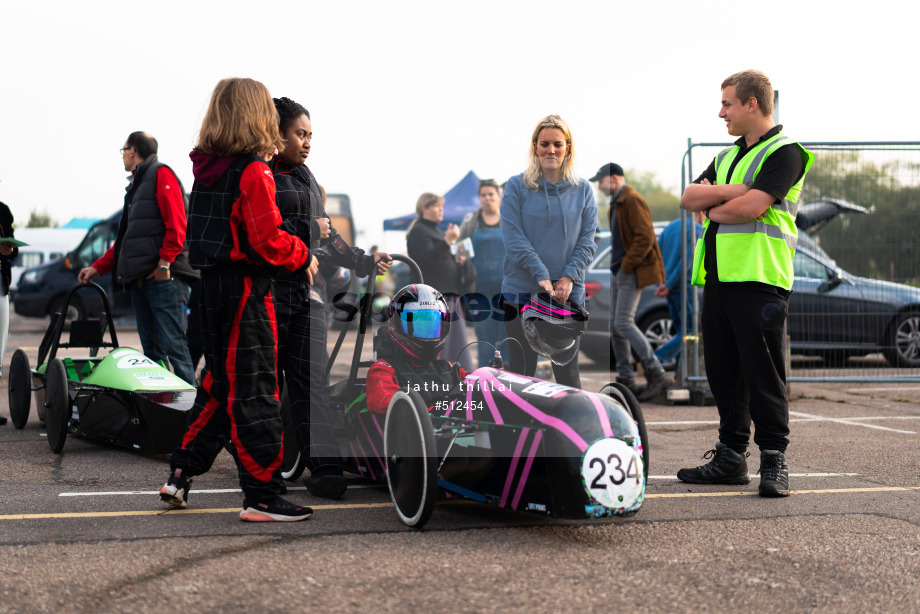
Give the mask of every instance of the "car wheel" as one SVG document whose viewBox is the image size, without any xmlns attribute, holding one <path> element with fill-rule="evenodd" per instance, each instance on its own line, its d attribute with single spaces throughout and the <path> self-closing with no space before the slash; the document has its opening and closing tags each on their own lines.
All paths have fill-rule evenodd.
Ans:
<svg viewBox="0 0 920 614">
<path fill-rule="evenodd" d="M 890 328 L 884 353 L 888 361 L 892 366 L 900 368 L 915 368 L 920 367 L 920 312 L 912 311 L 899 314 Z"/>
<path fill-rule="evenodd" d="M 69 330 L 71 322 L 75 320 L 83 320 L 86 316 L 86 310 L 82 302 L 74 296 L 72 296 L 65 315 L 64 330 Z M 55 301 L 53 308 L 50 311 L 50 315 L 60 312 L 63 307 L 63 297 Z"/>
<path fill-rule="evenodd" d="M 673 322 L 667 309 L 660 309 L 652 312 L 643 317 L 638 326 L 650 344 L 653 351 L 671 340 L 676 333 L 673 329 Z"/>
</svg>

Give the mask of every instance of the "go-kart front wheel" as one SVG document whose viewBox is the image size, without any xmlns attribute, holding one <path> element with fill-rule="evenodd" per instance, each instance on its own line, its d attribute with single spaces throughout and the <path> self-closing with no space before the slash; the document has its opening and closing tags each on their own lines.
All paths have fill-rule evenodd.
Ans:
<svg viewBox="0 0 920 614">
<path fill-rule="evenodd" d="M 31 407 L 32 385 L 32 376 L 28 358 L 25 352 L 21 349 L 17 349 L 12 356 L 9 373 L 9 403 L 11 419 L 15 428 L 21 430 L 27 423 Z"/>
<path fill-rule="evenodd" d="M 600 390 L 599 394 L 605 395 L 615 400 L 627 410 L 636 423 L 643 450 L 643 460 L 645 476 L 647 479 L 649 470 L 649 445 L 646 425 L 640 404 L 633 393 L 623 384 L 616 382 L 605 386 Z"/>
<path fill-rule="evenodd" d="M 49 365 L 46 371 L 45 397 L 46 417 L 46 422 L 49 445 L 53 453 L 60 453 L 65 443 L 71 413 L 71 409 L 66 370 L 63 360 L 55 358 Z"/>
<path fill-rule="evenodd" d="M 418 394 L 397 391 L 391 400 L 386 416 L 384 431 L 384 451 L 386 459 L 388 487 L 399 518 L 405 525 L 420 529 L 429 519 L 433 511 L 437 490 L 437 454 L 433 428 L 426 406 Z"/>
</svg>

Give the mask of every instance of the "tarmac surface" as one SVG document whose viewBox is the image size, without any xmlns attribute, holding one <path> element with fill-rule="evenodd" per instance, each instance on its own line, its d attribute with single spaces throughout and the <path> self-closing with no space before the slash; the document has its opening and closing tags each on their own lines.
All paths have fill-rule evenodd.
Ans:
<svg viewBox="0 0 920 614">
<path fill-rule="evenodd" d="M 440 501 L 424 530 L 407 529 L 398 521 L 386 489 L 355 482 L 341 501 L 318 500 L 297 485 L 287 497 L 315 508 L 313 519 L 298 523 L 249 524 L 238 521 L 241 501 L 233 460 L 223 452 L 212 471 L 195 479 L 188 511 L 167 511 L 156 494 L 168 474 L 166 458 L 148 456 L 69 436 L 62 454 L 52 454 L 34 405 L 26 428 L 0 427 L 0 612 L 304 611 L 331 612 L 646 612 L 751 611 L 920 612 L 920 384 L 793 384 L 790 463 L 792 496 L 778 500 L 757 497 L 757 450 L 748 461 L 753 482 L 740 487 L 686 485 L 674 478 L 678 468 L 697 465 L 716 440 L 716 408 L 644 404 L 651 456 L 646 502 L 634 517 L 616 520 L 563 522 L 466 503 Z M 10 355 L 22 346 L 33 362 L 47 322 L 13 316 L 1 384 L 5 389 Z M 598 391 L 610 375 L 584 363 L 583 388 Z M 136 331 L 125 325 L 118 329 L 121 345 L 137 346 Z M 9 416 L 7 394 L 0 394 L 0 414 Z"/>
</svg>

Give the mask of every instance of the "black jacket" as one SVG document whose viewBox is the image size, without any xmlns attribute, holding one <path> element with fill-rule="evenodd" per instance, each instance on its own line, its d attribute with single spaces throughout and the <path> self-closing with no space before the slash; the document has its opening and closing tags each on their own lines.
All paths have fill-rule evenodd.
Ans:
<svg viewBox="0 0 920 614">
<path fill-rule="evenodd" d="M 114 263 L 113 280 L 124 285 L 146 276 L 156 268 L 159 261 L 159 252 L 166 235 L 166 227 L 158 205 L 156 191 L 158 170 L 162 165 L 155 154 L 149 156 L 136 167 L 132 180 L 126 190 L 124 205 L 114 249 Z M 200 277 L 199 273 L 192 268 L 188 261 L 188 242 L 172 264 L 171 271 L 173 275 L 186 280 Z"/>
<path fill-rule="evenodd" d="M 0 286 L 0 296 L 5 296 L 9 294 L 9 289 L 11 282 L 11 262 L 17 258 L 19 253 L 18 247 L 14 247 L 10 256 L 4 256 L 0 255 L 0 276 L 2 276 L 2 286 Z M 13 226 L 14 218 L 8 206 L 0 201 L 0 236 L 5 237 L 14 237 L 14 231 Z"/>
<path fill-rule="evenodd" d="M 444 239 L 445 232 L 437 227 L 437 223 L 419 217 L 407 235 L 407 245 L 408 255 L 419 265 L 424 279 L 424 283 L 437 289 L 443 294 L 461 294 L 460 268 L 454 259 L 449 246 Z"/>
</svg>

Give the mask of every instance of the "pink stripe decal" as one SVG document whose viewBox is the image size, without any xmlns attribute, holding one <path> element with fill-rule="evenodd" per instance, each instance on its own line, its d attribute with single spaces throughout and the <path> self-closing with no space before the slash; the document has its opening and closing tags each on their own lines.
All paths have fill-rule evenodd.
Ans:
<svg viewBox="0 0 920 614">
<path fill-rule="evenodd" d="M 472 397 L 473 384 L 476 380 L 468 383 L 471 384 L 467 387 L 466 394 L 466 420 L 473 420 Z M 468 382 L 465 378 L 464 383 Z"/>
<path fill-rule="evenodd" d="M 500 500 L 499 507 L 505 507 L 508 497 L 513 479 L 525 441 L 531 430 L 527 428 L 523 428 L 518 440 L 512 459 L 503 489 L 502 496 Z"/>
<path fill-rule="evenodd" d="M 613 437 L 613 432 L 606 409 L 600 401 L 599 397 L 593 394 L 588 394 L 597 412 L 603 432 L 606 437 Z"/>
<path fill-rule="evenodd" d="M 499 392 L 504 396 L 511 401 L 523 411 L 542 423 L 555 429 L 564 435 L 583 453 L 587 450 L 588 445 L 581 436 L 576 433 L 568 424 L 557 418 L 548 415 L 528 403 L 512 391 L 506 388 L 505 392 Z M 499 385 L 499 381 L 489 374 L 488 379 Z"/>
<path fill-rule="evenodd" d="M 567 310 L 559 310 L 549 309 L 541 305 L 535 304 L 528 304 L 523 307 L 521 311 L 522 314 L 528 308 L 548 314 L 559 315 L 565 316 L 568 315 L 576 315 L 576 312 L 571 311 Z"/>
<path fill-rule="evenodd" d="M 481 387 L 481 390 L 486 404 L 492 415 L 493 421 L 497 424 L 504 424 L 496 403 L 491 392 L 491 384 Z M 480 384 L 482 384 L 482 380 L 480 380 Z"/>
<path fill-rule="evenodd" d="M 376 477 L 374 473 L 373 468 L 363 448 L 360 443 L 360 441 L 356 441 L 360 454 L 361 458 L 363 458 L 367 469 L 371 476 L 371 479 L 376 480 Z"/>
<path fill-rule="evenodd" d="M 511 505 L 511 509 L 517 509 L 521 497 L 528 478 L 535 457 L 536 451 L 542 438 L 542 431 L 538 430 L 528 453 L 528 457 L 523 469 L 514 498 Z"/>
<path fill-rule="evenodd" d="M 377 450 L 373 440 L 370 435 L 370 434 L 366 428 L 364 421 L 359 419 L 359 422 L 367 438 L 369 444 L 375 456 L 379 459 L 383 457 Z"/>
<path fill-rule="evenodd" d="M 377 414 L 373 413 L 372 414 L 372 418 L 373 422 L 377 429 L 377 431 L 380 435 L 382 439 L 383 436 L 383 432 L 382 427 L 381 427 L 377 418 Z"/>
</svg>

